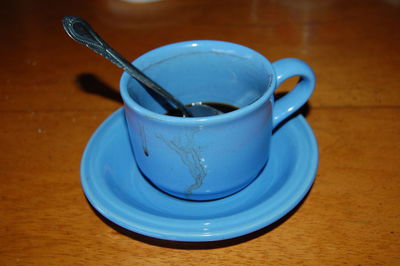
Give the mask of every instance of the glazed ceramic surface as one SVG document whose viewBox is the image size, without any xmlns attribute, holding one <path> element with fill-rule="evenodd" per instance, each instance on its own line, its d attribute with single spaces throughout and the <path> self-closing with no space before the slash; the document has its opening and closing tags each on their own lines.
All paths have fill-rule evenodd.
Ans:
<svg viewBox="0 0 400 266">
<path fill-rule="evenodd" d="M 232 195 L 221 199 L 210 201 L 189 201 L 171 196 L 161 191 L 151 184 L 140 172 L 135 162 L 133 153 L 130 147 L 130 142 L 123 108 L 113 114 L 99 127 L 90 140 L 83 155 L 81 166 L 81 181 L 86 197 L 94 208 L 103 216 L 122 227 L 140 234 L 162 239 L 182 241 L 210 241 L 227 239 L 243 235 L 260 229 L 278 220 L 294 208 L 308 192 L 314 180 L 318 162 L 318 148 L 313 132 L 305 120 L 301 115 L 290 120 L 274 132 L 271 143 L 271 157 L 267 166 L 253 182 L 242 190 Z"/>
</svg>

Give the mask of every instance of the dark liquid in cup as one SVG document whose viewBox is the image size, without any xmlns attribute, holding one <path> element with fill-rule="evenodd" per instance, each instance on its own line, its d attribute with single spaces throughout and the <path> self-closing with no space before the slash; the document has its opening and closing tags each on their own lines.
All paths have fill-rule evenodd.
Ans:
<svg viewBox="0 0 400 266">
<path fill-rule="evenodd" d="M 189 107 L 195 105 L 205 105 L 210 106 L 222 112 L 222 113 L 226 113 L 239 109 L 238 107 L 231 105 L 222 103 L 214 102 L 201 102 L 203 103 L 188 104 L 185 106 Z M 182 112 L 178 109 L 172 109 L 165 113 L 167 115 L 181 117 L 183 116 Z"/>
</svg>

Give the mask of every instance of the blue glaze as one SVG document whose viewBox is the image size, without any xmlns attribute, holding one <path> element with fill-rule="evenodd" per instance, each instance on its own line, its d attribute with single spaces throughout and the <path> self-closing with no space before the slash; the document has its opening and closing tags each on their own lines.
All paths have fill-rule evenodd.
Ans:
<svg viewBox="0 0 400 266">
<path fill-rule="evenodd" d="M 224 197 L 240 190 L 252 182 L 267 163 L 272 129 L 306 102 L 314 89 L 315 79 L 312 70 L 303 62 L 297 59 L 285 59 L 271 64 L 264 56 L 249 48 L 232 43 L 216 41 L 189 41 L 160 47 L 145 54 L 134 61 L 135 65 L 184 103 L 202 102 L 219 102 L 236 106 L 241 109 L 217 116 L 188 118 L 166 116 L 164 106 L 158 102 L 137 82 L 126 73 L 122 75 L 120 83 L 121 94 L 125 104 L 125 110 L 132 147 L 138 167 L 157 187 L 174 196 L 192 200 L 208 200 Z M 279 84 L 287 78 L 296 75 L 301 75 L 301 81 L 292 92 L 280 100 L 274 105 L 273 94 Z"/>
<path fill-rule="evenodd" d="M 285 119 L 296 111 L 307 101 L 311 94 L 315 86 L 315 76 L 311 68 L 304 62 L 298 59 L 292 58 L 285 58 L 272 63 L 272 65 L 276 73 L 277 84 L 276 85 L 277 87 L 283 83 L 286 79 L 296 76 L 300 76 L 300 80 L 293 90 L 288 94 L 275 103 L 273 111 L 273 125 L 274 127 L 280 123 Z"/>
<path fill-rule="evenodd" d="M 129 230 L 145 235 L 162 239 L 182 241 L 206 241 L 221 240 L 240 236 L 260 229 L 278 220 L 295 207 L 308 192 L 314 180 L 318 162 L 318 148 L 313 132 L 302 116 L 296 116 L 273 133 L 271 144 L 271 157 L 266 167 L 260 174 L 257 179 L 245 188 L 237 193 L 219 200 L 199 202 L 180 199 L 168 195 L 155 188 L 143 177 L 136 165 L 132 151 L 123 109 L 119 109 L 106 120 L 96 131 L 90 140 L 85 150 L 81 164 L 81 181 L 86 197 L 94 208 L 101 214 L 113 222 Z M 268 145 L 263 147 L 268 150 Z"/>
</svg>

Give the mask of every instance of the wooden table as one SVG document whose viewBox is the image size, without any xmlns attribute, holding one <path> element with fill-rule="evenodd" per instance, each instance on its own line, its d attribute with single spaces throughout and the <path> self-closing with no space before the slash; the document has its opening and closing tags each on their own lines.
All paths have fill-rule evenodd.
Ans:
<svg viewBox="0 0 400 266">
<path fill-rule="evenodd" d="M 224 265 L 311 265 L 400 265 L 400 73 L 400 2 L 396 0 L 377 1 L 309 0 L 198 1 L 168 0 L 145 4 L 128 3 L 118 0 L 82 1 L 29 1 L 4 1 L 1 13 L 0 124 L 0 179 L 0 265 L 142 265 L 146 264 L 201 265 L 213 264 Z M 122 105 L 118 92 L 118 84 L 121 71 L 92 52 L 69 39 L 61 27 L 61 17 L 73 14 L 85 17 L 116 48 L 131 59 L 159 46 L 178 41 L 198 39 L 217 39 L 239 43 L 255 49 L 273 61 L 286 57 L 297 57 L 309 63 L 315 71 L 318 80 L 316 90 L 309 102 L 309 111 L 306 117 L 319 141 L 320 163 L 315 183 L 307 198 L 289 218 L 259 232 L 229 241 L 197 244 L 160 241 L 116 230 L 96 215 L 86 200 L 81 187 L 79 170 L 82 153 L 91 135 L 103 120 Z M 279 91 L 286 91 L 296 83 L 294 78 L 285 83 Z"/>
</svg>

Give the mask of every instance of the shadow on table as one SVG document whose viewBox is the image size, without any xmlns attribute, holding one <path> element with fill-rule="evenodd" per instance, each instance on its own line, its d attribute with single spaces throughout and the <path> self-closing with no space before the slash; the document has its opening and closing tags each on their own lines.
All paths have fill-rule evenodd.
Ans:
<svg viewBox="0 0 400 266">
<path fill-rule="evenodd" d="M 110 86 L 99 79 L 96 75 L 89 73 L 81 73 L 76 77 L 76 82 L 79 88 L 83 91 L 88 93 L 100 95 L 101 96 L 123 104 L 123 100 L 118 90 L 116 90 Z M 171 110 L 175 109 L 173 105 L 167 100 L 163 97 L 149 89 L 148 88 L 148 92 L 153 98 L 153 99 L 163 106 L 165 110 Z"/>
<path fill-rule="evenodd" d="M 120 103 L 123 104 L 123 101 L 118 90 L 110 86 L 100 79 L 95 75 L 90 73 L 80 73 L 82 74 L 78 74 L 75 81 L 79 88 L 81 90 L 87 93 L 94 94 L 96 94 L 103 97 Z"/>
<path fill-rule="evenodd" d="M 201 242 L 193 242 L 175 241 L 159 239 L 139 234 L 126 229 L 116 224 L 105 217 L 101 214 L 89 204 L 96 215 L 106 224 L 118 232 L 122 234 L 135 240 L 143 242 L 148 244 L 157 246 L 162 247 L 178 249 L 185 249 L 189 250 L 212 249 L 226 247 L 246 242 L 266 234 L 272 231 L 277 228 L 281 225 L 297 212 L 297 211 L 302 205 L 308 196 L 309 191 L 299 204 L 292 210 L 280 219 L 277 221 L 263 228 L 251 233 L 241 236 L 229 239 L 224 240 Z"/>
</svg>

